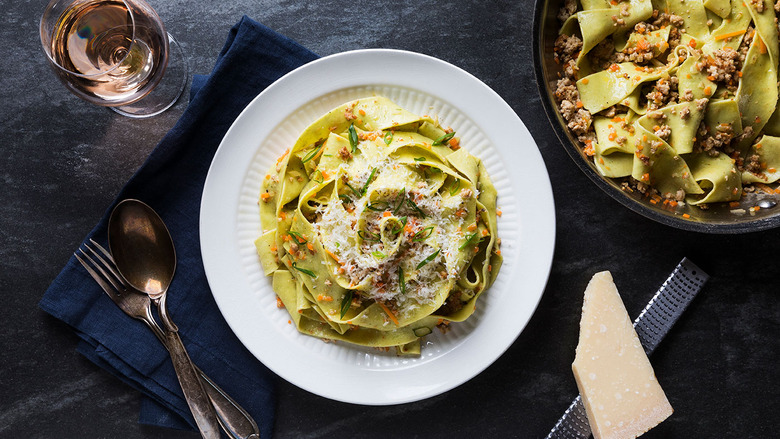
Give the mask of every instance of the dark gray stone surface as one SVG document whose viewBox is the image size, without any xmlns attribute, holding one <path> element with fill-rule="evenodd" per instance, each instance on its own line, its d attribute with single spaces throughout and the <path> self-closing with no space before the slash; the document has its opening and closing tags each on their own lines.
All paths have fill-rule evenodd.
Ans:
<svg viewBox="0 0 780 439">
<path fill-rule="evenodd" d="M 593 272 L 611 269 L 631 315 L 635 317 L 683 255 L 690 258 L 713 277 L 652 358 L 655 370 L 676 412 L 646 438 L 736 437 L 764 438 L 777 436 L 777 405 L 780 401 L 780 308 L 778 292 L 780 234 L 777 230 L 737 236 L 716 236 L 684 232 L 656 224 L 620 206 L 588 181 L 562 149 L 544 115 L 534 81 L 531 51 L 532 1 L 372 1 L 349 3 L 326 0 L 316 2 L 233 0 L 229 2 L 155 0 L 151 2 L 187 52 L 194 73 L 208 73 L 230 27 L 246 14 L 323 55 L 354 49 L 384 47 L 418 51 L 458 65 L 488 84 L 512 106 L 534 135 L 549 170 L 557 206 L 557 243 L 551 277 L 536 314 L 511 348 L 482 374 L 450 392 L 418 403 L 387 407 L 368 407 L 332 402 L 280 381 L 276 438 L 363 437 L 544 437 L 577 392 L 570 368 L 577 340 L 582 291 Z M 38 39 L 38 20 L 45 1 L 0 0 L 0 141 L 4 160 L 0 173 L 0 288 L 4 295 L 0 324 L 0 437 L 132 438 L 193 437 L 197 434 L 142 426 L 136 422 L 140 395 L 75 353 L 76 337 L 66 326 L 40 311 L 36 302 L 125 182 L 181 114 L 186 102 L 151 120 L 131 120 L 78 100 L 64 89 L 49 70 Z"/>
</svg>

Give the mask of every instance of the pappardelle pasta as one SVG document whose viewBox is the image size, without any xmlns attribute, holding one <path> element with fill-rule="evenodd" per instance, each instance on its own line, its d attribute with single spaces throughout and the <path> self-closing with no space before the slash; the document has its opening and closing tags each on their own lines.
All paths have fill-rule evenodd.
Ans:
<svg viewBox="0 0 780 439">
<path fill-rule="evenodd" d="M 454 131 L 443 129 L 434 118 L 410 113 L 384 97 L 368 97 L 337 106 L 305 129 L 293 146 L 280 157 L 264 178 L 259 201 L 263 232 L 255 243 L 265 274 L 272 275 L 279 305 L 289 311 L 290 321 L 302 334 L 379 348 L 396 347 L 399 354 L 419 355 L 421 338 L 449 322 L 466 320 L 475 310 L 477 298 L 494 282 L 502 262 L 497 234 L 496 200 L 497 194 L 482 162 L 461 148 Z"/>
<path fill-rule="evenodd" d="M 686 203 L 706 209 L 710 203 L 735 202 L 758 187 L 771 192 L 769 185 L 780 178 L 780 114 L 775 110 L 778 99 L 778 28 L 775 11 L 779 6 L 768 0 L 580 0 L 566 0 L 559 14 L 563 24 L 555 44 L 555 59 L 563 66 L 555 95 L 568 127 L 581 143 L 584 153 L 592 159 L 597 170 L 605 177 L 621 179 L 624 190 L 638 190 L 650 196 L 663 198 L 673 206 Z"/>
</svg>

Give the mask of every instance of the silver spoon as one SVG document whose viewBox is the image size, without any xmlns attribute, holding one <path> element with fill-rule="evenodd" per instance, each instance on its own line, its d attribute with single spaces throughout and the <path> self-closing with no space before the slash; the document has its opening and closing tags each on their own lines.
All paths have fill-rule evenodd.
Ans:
<svg viewBox="0 0 780 439">
<path fill-rule="evenodd" d="M 219 426 L 214 408 L 207 396 L 205 390 L 178 334 L 178 328 L 171 320 L 166 307 L 166 293 L 174 275 L 176 264 L 176 257 L 173 242 L 166 226 L 157 214 L 147 205 L 137 200 L 123 200 L 113 210 L 108 223 L 108 236 L 109 246 L 119 272 L 131 286 L 148 294 L 158 307 L 160 316 L 164 324 L 166 341 L 177 376 L 187 402 L 202 436 L 209 439 L 220 437 Z"/>
</svg>

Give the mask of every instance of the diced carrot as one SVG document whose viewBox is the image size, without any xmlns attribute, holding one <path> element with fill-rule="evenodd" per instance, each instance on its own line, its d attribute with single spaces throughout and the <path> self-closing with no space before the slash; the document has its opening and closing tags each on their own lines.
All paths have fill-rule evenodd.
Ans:
<svg viewBox="0 0 780 439">
<path fill-rule="evenodd" d="M 587 85 L 589 83 L 589 79 L 587 78 L 583 78 L 581 82 L 583 83 L 581 84 Z"/>
<path fill-rule="evenodd" d="M 331 250 L 325 249 L 325 252 L 331 257 L 338 263 L 341 264 L 341 263 L 337 256 L 330 251 Z"/>
<path fill-rule="evenodd" d="M 747 31 L 745 30 L 737 30 L 739 31 L 730 32 L 716 36 L 713 40 L 720 40 L 729 38 L 742 35 Z M 731 20 L 727 20 L 727 22 L 729 21 Z"/>
<path fill-rule="evenodd" d="M 270 193 L 266 192 L 263 192 L 260 196 L 263 201 L 267 203 L 268 202 L 269 202 L 272 197 Z"/>
<path fill-rule="evenodd" d="M 388 217 L 392 216 L 392 213 L 390 211 L 387 211 L 383 212 L 382 216 L 384 217 Z"/>
<path fill-rule="evenodd" d="M 284 308 L 284 305 L 280 297 L 277 296 L 276 299 L 276 304 L 277 308 Z"/>
<path fill-rule="evenodd" d="M 471 223 L 467 228 L 468 231 L 474 231 L 477 227 L 476 223 Z"/>
<path fill-rule="evenodd" d="M 277 165 L 285 158 L 290 151 L 289 147 L 288 149 L 286 149 L 284 153 L 277 159 Z"/>
<path fill-rule="evenodd" d="M 687 214 L 683 214 L 682 216 L 687 219 L 690 218 L 690 215 L 686 213 Z"/>
<path fill-rule="evenodd" d="M 583 149 L 583 151 L 587 156 L 591 156 L 595 155 L 595 149 L 591 142 Z"/>
<path fill-rule="evenodd" d="M 377 302 L 380 306 L 385 312 L 393 323 L 397 326 L 399 325 L 399 322 L 396 317 L 390 309 L 382 302 Z"/>
</svg>

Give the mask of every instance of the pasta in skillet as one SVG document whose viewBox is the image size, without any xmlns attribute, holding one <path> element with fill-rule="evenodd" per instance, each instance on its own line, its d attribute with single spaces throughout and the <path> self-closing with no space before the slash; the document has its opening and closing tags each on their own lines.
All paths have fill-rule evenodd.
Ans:
<svg viewBox="0 0 780 439">
<path fill-rule="evenodd" d="M 579 5 L 573 0 L 566 0 L 558 16 L 563 22 L 555 47 L 555 58 L 564 67 L 555 94 L 563 117 L 602 176 L 621 179 L 624 190 L 638 190 L 674 206 L 685 203 L 706 208 L 711 203 L 737 201 L 756 184 L 775 183 L 780 176 L 780 116 L 776 110 L 778 99 L 778 30 L 774 3 L 768 0 L 581 0 Z"/>
<path fill-rule="evenodd" d="M 459 140 L 430 117 L 413 115 L 384 97 L 372 97 L 346 103 L 327 113 L 307 128 L 265 176 L 259 203 L 263 233 L 255 243 L 266 275 L 273 275 L 273 289 L 299 331 L 320 338 L 382 348 L 395 346 L 400 354 L 420 354 L 420 338 L 432 332 L 434 326 L 467 319 L 474 311 L 477 298 L 494 282 L 502 262 L 496 230 L 496 192 L 481 161 L 460 148 Z"/>
</svg>

